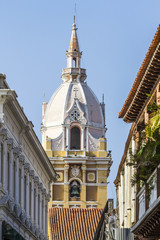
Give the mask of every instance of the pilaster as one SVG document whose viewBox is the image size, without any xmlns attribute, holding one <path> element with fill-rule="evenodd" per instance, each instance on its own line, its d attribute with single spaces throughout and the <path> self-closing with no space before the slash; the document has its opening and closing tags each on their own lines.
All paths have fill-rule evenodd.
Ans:
<svg viewBox="0 0 160 240">
<path fill-rule="evenodd" d="M 68 200 L 69 202 L 69 188 L 68 179 L 69 165 L 67 164 L 65 164 L 64 169 L 64 204 L 65 202 L 64 207 L 67 208 L 69 207 Z"/>
</svg>

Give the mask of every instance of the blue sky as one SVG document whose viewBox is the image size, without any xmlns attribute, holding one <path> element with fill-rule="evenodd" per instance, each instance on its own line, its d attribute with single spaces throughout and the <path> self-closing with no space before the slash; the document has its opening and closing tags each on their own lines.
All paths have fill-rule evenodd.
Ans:
<svg viewBox="0 0 160 240">
<path fill-rule="evenodd" d="M 110 184 L 108 184 L 108 198 L 115 198 L 115 190 L 113 182 L 116 176 L 117 171 L 124 149 L 125 142 L 129 131 L 130 125 L 125 123 L 120 119 L 118 119 L 118 113 L 121 109 L 130 90 L 139 69 L 160 22 L 160 0 L 136 0 L 132 1 L 126 0 L 101 0 L 97 1 L 93 0 L 61 0 L 57 1 L 51 0 L 0 0 L 0 13 L 0 72 L 5 73 L 10 87 L 16 90 L 20 104 L 22 105 L 29 120 L 33 122 L 35 131 L 41 141 L 40 125 L 41 127 L 41 107 L 44 91 L 46 100 L 49 101 L 50 97 L 61 83 L 61 72 L 62 68 L 66 67 L 66 59 L 65 54 L 69 44 L 73 19 L 75 2 L 76 2 L 76 23 L 77 23 L 80 48 L 83 53 L 82 67 L 87 68 L 87 82 L 101 102 L 103 92 L 105 96 L 107 128 L 108 149 L 112 149 L 113 164 L 109 178 Z"/>
</svg>

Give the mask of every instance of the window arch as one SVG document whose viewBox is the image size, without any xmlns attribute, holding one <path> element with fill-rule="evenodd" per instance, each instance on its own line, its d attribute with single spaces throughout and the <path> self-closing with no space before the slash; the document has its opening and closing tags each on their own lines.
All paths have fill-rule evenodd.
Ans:
<svg viewBox="0 0 160 240">
<path fill-rule="evenodd" d="M 71 130 L 71 146 L 70 144 L 71 147 L 69 148 L 74 149 L 80 149 L 80 129 L 77 127 L 73 127 Z"/>
</svg>

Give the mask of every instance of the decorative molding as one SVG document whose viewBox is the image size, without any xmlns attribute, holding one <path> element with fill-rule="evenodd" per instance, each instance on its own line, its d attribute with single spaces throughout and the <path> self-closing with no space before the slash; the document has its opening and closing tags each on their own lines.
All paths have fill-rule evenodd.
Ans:
<svg viewBox="0 0 160 240">
<path fill-rule="evenodd" d="M 95 181 L 95 173 L 91 173 L 91 172 L 87 174 L 87 180 L 91 182 Z"/>
</svg>

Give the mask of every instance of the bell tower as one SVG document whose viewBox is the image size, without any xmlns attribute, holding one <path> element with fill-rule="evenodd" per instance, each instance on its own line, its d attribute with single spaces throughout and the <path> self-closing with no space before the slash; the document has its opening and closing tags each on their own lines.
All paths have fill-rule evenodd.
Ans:
<svg viewBox="0 0 160 240">
<path fill-rule="evenodd" d="M 104 100 L 101 104 L 86 83 L 86 69 L 81 68 L 81 62 L 82 52 L 80 52 L 79 44 L 77 34 L 77 30 L 74 17 L 72 28 L 71 38 L 68 50 L 66 54 L 67 60 L 67 67 L 62 70 L 62 83 L 58 89 L 53 95 L 50 100 L 49 103 L 43 102 L 42 111 L 42 129 L 41 127 L 43 145 L 58 175 L 57 182 L 52 185 L 52 195 L 50 203 L 50 207 L 75 208 L 102 208 L 105 206 L 107 199 L 107 178 L 109 174 L 112 161 L 110 153 L 107 150 L 107 142 L 105 136 L 106 131 L 105 124 Z"/>
</svg>

